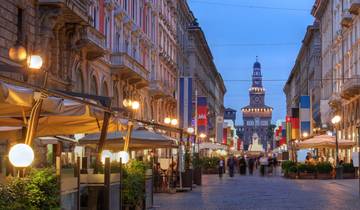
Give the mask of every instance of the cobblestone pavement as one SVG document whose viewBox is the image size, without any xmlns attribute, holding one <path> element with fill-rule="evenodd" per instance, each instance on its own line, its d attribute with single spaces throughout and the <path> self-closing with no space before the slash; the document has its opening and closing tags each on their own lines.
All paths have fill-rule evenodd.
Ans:
<svg viewBox="0 0 360 210">
<path fill-rule="evenodd" d="M 237 209 L 244 210 L 250 209 L 261 210 L 303 209 L 310 210 L 360 210 L 360 198 L 358 195 L 358 180 L 291 180 L 280 177 L 238 176 L 237 174 L 233 179 L 225 175 L 221 181 L 216 175 L 203 175 L 203 186 L 194 188 L 192 192 L 188 192 L 172 194 L 155 194 L 154 203 L 157 210 L 187 210 L 191 209 L 202 210 L 222 209 L 229 210 Z"/>
</svg>

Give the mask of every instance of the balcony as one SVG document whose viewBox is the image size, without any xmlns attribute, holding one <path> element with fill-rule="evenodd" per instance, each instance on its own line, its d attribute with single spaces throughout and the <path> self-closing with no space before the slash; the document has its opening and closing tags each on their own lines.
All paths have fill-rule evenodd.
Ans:
<svg viewBox="0 0 360 210">
<path fill-rule="evenodd" d="M 331 109 L 332 108 L 333 110 L 337 110 L 341 108 L 342 102 L 341 98 L 339 93 L 334 92 L 331 96 L 328 101 L 328 103 Z"/>
<path fill-rule="evenodd" d="M 66 0 L 38 0 L 38 2 L 40 6 L 44 6 L 44 8 L 58 8 L 62 10 L 61 16 L 63 16 L 66 21 L 74 23 L 89 23 L 90 17 L 89 19 L 88 10 L 90 2 L 89 0 L 70 0 L 72 1 Z"/>
<path fill-rule="evenodd" d="M 350 13 L 356 15 L 360 14 L 359 13 L 360 7 L 360 0 L 352 0 L 351 3 L 349 10 Z"/>
<path fill-rule="evenodd" d="M 345 81 L 342 88 L 341 97 L 348 100 L 356 96 L 360 95 L 360 75 L 354 75 L 350 78 L 345 80 Z"/>
<path fill-rule="evenodd" d="M 149 71 L 140 63 L 135 59 L 126 53 L 122 52 L 118 52 L 111 54 L 112 73 L 120 76 L 126 79 L 131 83 L 129 84 L 134 84 L 138 86 L 138 88 L 144 87 L 148 85 L 149 79 Z"/>
<path fill-rule="evenodd" d="M 96 29 L 90 26 L 87 26 L 84 31 L 83 34 L 82 39 L 78 42 L 79 47 L 83 47 L 86 48 L 87 54 L 87 59 L 92 60 L 96 59 L 105 55 L 106 51 L 105 40 L 105 36 L 100 32 Z"/>
<path fill-rule="evenodd" d="M 343 13 L 341 21 L 341 25 L 344 27 L 350 27 L 352 23 L 352 15 L 348 12 L 344 12 L 346 13 Z"/>
</svg>

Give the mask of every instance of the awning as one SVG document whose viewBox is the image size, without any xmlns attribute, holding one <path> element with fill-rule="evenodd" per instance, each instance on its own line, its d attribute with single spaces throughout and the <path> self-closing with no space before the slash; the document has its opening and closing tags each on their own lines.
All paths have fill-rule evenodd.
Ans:
<svg viewBox="0 0 360 210">
<path fill-rule="evenodd" d="M 85 104 L 67 99 L 64 99 L 56 97 L 48 97 L 43 99 L 42 107 L 38 127 L 36 132 L 36 136 L 72 135 L 78 133 L 96 133 L 101 131 L 103 120 L 104 112 L 98 108 Z M 20 134 L 19 129 L 26 126 L 26 118 L 28 118 L 33 105 L 38 97 L 40 93 L 36 92 L 32 89 L 13 85 L 0 81 L 0 134 L 9 135 L 9 132 Z M 112 117 L 110 120 L 108 131 L 125 130 L 126 126 L 117 117 Z M 89 99 L 88 101 L 92 103 L 97 103 Z"/>
<path fill-rule="evenodd" d="M 335 148 L 336 146 L 336 140 L 334 136 L 330 136 L 325 134 L 323 135 L 319 135 L 303 141 L 296 144 L 296 147 L 299 149 L 318 148 Z M 339 139 L 338 142 L 339 148 L 350 148 L 356 145 L 356 144 L 354 141 L 342 139 Z"/>
<path fill-rule="evenodd" d="M 219 143 L 203 142 L 205 143 L 200 143 L 199 148 L 201 149 L 199 150 L 205 149 L 220 150 L 228 150 L 228 146 L 227 145 L 217 144 Z"/>
<path fill-rule="evenodd" d="M 168 136 L 151 131 L 144 128 L 139 128 L 141 129 L 133 130 L 132 133 L 131 138 L 129 146 L 130 149 L 142 149 L 163 148 L 177 148 L 177 140 Z M 126 135 L 126 132 L 117 131 L 119 132 L 114 132 L 108 133 L 106 142 L 105 143 L 105 149 L 118 150 L 122 150 L 124 145 L 124 139 Z M 90 146 L 95 145 L 99 142 L 100 134 L 98 133 L 96 134 L 90 134 L 86 136 L 79 140 L 79 145 L 85 145 Z"/>
</svg>

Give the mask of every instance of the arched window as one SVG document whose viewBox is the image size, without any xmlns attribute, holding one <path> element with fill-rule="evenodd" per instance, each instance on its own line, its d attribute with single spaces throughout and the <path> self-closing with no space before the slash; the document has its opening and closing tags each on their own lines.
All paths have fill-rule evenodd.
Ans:
<svg viewBox="0 0 360 210">
<path fill-rule="evenodd" d="M 80 68 L 78 68 L 77 70 L 76 68 L 75 75 L 75 79 L 74 90 L 75 92 L 84 93 L 84 82 L 82 72 Z"/>
<path fill-rule="evenodd" d="M 90 94 L 94 95 L 98 95 L 98 93 L 97 80 L 95 76 L 92 76 L 90 87 Z"/>
<path fill-rule="evenodd" d="M 101 94 L 103 96 L 109 96 L 108 87 L 106 80 L 105 82 L 104 80 L 102 89 Z"/>
</svg>

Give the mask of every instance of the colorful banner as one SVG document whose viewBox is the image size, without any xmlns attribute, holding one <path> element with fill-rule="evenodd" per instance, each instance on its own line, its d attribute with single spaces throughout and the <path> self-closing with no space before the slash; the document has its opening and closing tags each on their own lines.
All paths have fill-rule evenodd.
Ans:
<svg viewBox="0 0 360 210">
<path fill-rule="evenodd" d="M 292 140 L 295 140 L 300 138 L 300 125 L 299 112 L 299 108 L 292 108 L 292 116 L 291 120 L 292 130 Z"/>
<path fill-rule="evenodd" d="M 198 97 L 197 100 L 197 121 L 198 131 L 199 133 L 203 133 L 207 134 L 207 127 L 208 123 L 207 116 L 208 109 L 207 104 L 207 98 L 205 97 Z"/>
<path fill-rule="evenodd" d="M 286 132 L 287 134 L 286 129 L 286 122 L 283 122 L 281 128 L 282 126 L 281 133 L 280 145 L 286 144 Z"/>
<path fill-rule="evenodd" d="M 299 112 L 300 118 L 300 132 L 302 137 L 305 134 L 306 132 L 309 136 L 311 131 L 310 112 L 311 103 L 310 100 L 310 96 L 305 95 L 300 97 L 300 108 Z"/>
<path fill-rule="evenodd" d="M 227 144 L 227 128 L 223 128 L 223 133 L 222 144 L 225 144 L 223 145 Z"/>
<path fill-rule="evenodd" d="M 291 118 L 292 117 L 288 116 L 286 118 L 286 143 L 289 143 L 292 139 L 292 131 Z"/>
<path fill-rule="evenodd" d="M 180 122 L 179 122 L 181 127 L 183 128 L 187 128 L 192 127 L 192 121 L 191 123 L 192 117 L 192 78 L 190 77 L 181 77 L 180 80 L 179 84 L 180 88 L 179 102 L 180 104 L 179 108 Z"/>
</svg>

